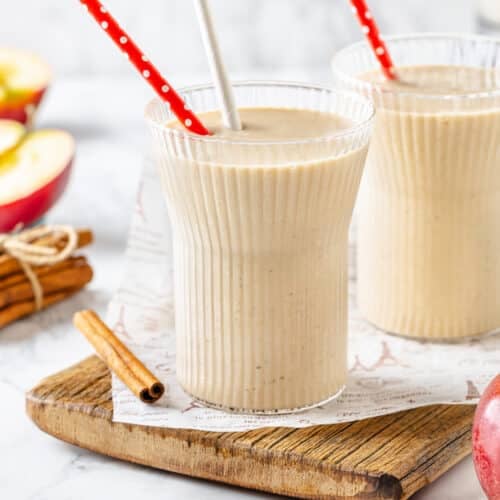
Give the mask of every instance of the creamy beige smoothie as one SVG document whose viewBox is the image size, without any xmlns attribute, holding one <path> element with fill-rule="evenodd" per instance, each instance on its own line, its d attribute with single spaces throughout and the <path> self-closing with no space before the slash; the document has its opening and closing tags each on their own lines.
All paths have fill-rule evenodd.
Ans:
<svg viewBox="0 0 500 500">
<path fill-rule="evenodd" d="M 475 67 L 438 65 L 419 65 L 410 67 L 398 67 L 398 75 L 403 83 L 383 81 L 378 70 L 360 76 L 376 86 L 377 120 L 359 200 L 358 263 L 358 297 L 360 309 L 368 320 L 384 330 L 417 338 L 440 339 L 456 339 L 484 334 L 500 328 L 500 101 L 493 99 L 485 104 L 489 92 L 500 91 L 500 71 Z"/>
<path fill-rule="evenodd" d="M 346 381 L 347 301 L 347 241 L 348 229 L 367 150 L 368 134 L 353 147 L 353 138 L 348 136 L 355 122 L 339 115 L 315 110 L 255 107 L 240 109 L 244 131 L 234 132 L 224 129 L 218 112 L 200 113 L 201 120 L 213 133 L 214 148 L 209 145 L 197 159 L 187 159 L 162 151 L 157 155 L 174 233 L 174 266 L 176 297 L 177 376 L 184 389 L 202 402 L 227 409 L 262 412 L 285 411 L 308 407 L 329 399 L 341 391 Z M 328 146 L 330 140 L 345 140 L 345 148 Z M 168 127 L 184 135 L 179 123 L 170 122 Z"/>
</svg>

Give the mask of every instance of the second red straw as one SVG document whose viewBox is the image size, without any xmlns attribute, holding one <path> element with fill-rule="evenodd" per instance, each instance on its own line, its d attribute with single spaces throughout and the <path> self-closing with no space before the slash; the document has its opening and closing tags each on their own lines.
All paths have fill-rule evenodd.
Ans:
<svg viewBox="0 0 500 500">
<path fill-rule="evenodd" d="M 210 133 L 192 111 L 188 107 L 181 97 L 162 76 L 159 72 L 128 35 L 119 25 L 104 6 L 97 0 L 80 0 L 101 27 L 110 37 L 121 50 L 126 53 L 130 61 L 137 69 L 143 77 L 153 88 L 161 99 L 169 103 L 172 111 L 186 129 L 200 135 L 210 135 Z"/>
<path fill-rule="evenodd" d="M 371 46 L 385 76 L 389 79 L 393 80 L 397 78 L 392 59 L 384 42 L 381 38 L 379 30 L 371 12 L 368 7 L 365 0 L 351 0 L 354 12 L 362 26 L 362 28 Z"/>
</svg>

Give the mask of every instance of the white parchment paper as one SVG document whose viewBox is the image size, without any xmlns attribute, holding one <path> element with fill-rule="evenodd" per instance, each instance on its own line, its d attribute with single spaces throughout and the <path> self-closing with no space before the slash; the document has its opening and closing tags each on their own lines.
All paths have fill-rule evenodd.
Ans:
<svg viewBox="0 0 500 500">
<path fill-rule="evenodd" d="M 293 415 L 269 416 L 250 416 L 231 414 L 201 407 L 182 391 L 175 379 L 175 337 L 170 226 L 157 175 L 153 165 L 147 162 L 137 196 L 136 210 L 133 217 L 126 258 L 126 270 L 122 285 L 115 295 L 110 305 L 107 319 L 110 326 L 168 387 L 167 393 L 156 405 L 145 405 L 135 398 L 119 380 L 113 377 L 114 421 L 161 427 L 187 428 L 212 431 L 239 431 L 271 426 L 303 427 L 352 421 L 438 403 L 463 404 L 475 404 L 488 381 L 500 371 L 500 334 L 461 344 L 432 344 L 407 340 L 388 335 L 363 321 L 355 306 L 355 272 L 351 270 L 350 290 L 351 300 L 349 327 L 349 380 L 345 392 L 335 401 L 322 407 Z"/>
</svg>

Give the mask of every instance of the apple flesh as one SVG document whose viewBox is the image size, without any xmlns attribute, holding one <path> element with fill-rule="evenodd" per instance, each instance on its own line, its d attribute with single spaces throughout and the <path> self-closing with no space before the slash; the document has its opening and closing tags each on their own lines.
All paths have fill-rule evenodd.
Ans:
<svg viewBox="0 0 500 500">
<path fill-rule="evenodd" d="M 481 397 L 475 414 L 472 433 L 473 447 L 473 458 L 477 475 L 483 489 L 490 500 L 500 500 L 500 375 L 498 375 L 489 385 Z"/>
<path fill-rule="evenodd" d="M 51 73 L 49 67 L 36 55 L 23 51 L 15 49 L 0 48 L 0 119 L 10 119 L 25 124 L 31 123 L 35 112 L 39 105 L 48 87 L 51 79 Z"/>
<path fill-rule="evenodd" d="M 24 126 L 16 121 L 10 120 L 4 120 L 0 119 L 0 157 L 4 154 L 10 151 L 16 147 L 24 135 L 26 131 Z"/>
<path fill-rule="evenodd" d="M 75 151 L 75 144 L 71 135 L 66 132 L 58 130 L 41 130 L 27 134 L 17 147 L 4 155 L 0 156 L 0 232 L 6 232 L 15 228 L 18 224 L 29 225 L 41 217 L 59 198 L 67 184 Z"/>
</svg>

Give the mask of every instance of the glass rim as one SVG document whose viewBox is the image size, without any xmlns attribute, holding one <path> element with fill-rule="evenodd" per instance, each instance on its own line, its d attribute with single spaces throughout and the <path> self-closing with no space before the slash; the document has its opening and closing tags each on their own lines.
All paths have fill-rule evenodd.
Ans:
<svg viewBox="0 0 500 500">
<path fill-rule="evenodd" d="M 368 82 L 339 69 L 338 64 L 339 59 L 345 57 L 350 53 L 363 49 L 367 49 L 371 52 L 366 41 L 362 40 L 349 45 L 338 51 L 331 59 L 331 66 L 335 77 L 338 77 L 352 86 L 356 85 L 369 92 L 373 90 L 376 90 L 385 95 L 389 95 L 401 97 L 408 97 L 426 100 L 441 100 L 445 101 L 490 99 L 500 97 L 500 86 L 491 90 L 479 91 L 472 91 L 457 93 L 427 93 L 396 89 L 388 89 L 379 83 Z M 414 33 L 395 35 L 382 36 L 383 40 L 389 44 L 393 42 L 426 40 L 430 41 L 437 40 L 444 40 L 468 42 L 479 42 L 497 45 L 500 54 L 500 37 L 453 32 L 425 32 L 423 33 Z M 378 68 L 375 61 L 375 67 Z"/>
<path fill-rule="evenodd" d="M 215 136 L 204 136 L 195 134 L 184 129 L 167 128 L 165 123 L 161 123 L 150 115 L 152 111 L 158 105 L 169 107 L 166 102 L 157 97 L 149 101 L 145 109 L 145 119 L 151 126 L 164 132 L 167 131 L 175 137 L 206 143 L 212 143 L 267 147 L 275 145 L 300 145 L 329 142 L 352 135 L 356 135 L 361 133 L 373 124 L 376 111 L 375 107 L 371 100 L 352 91 L 338 89 L 330 86 L 304 82 L 272 80 L 243 80 L 231 82 L 233 87 L 276 87 L 327 91 L 330 95 L 345 96 L 366 106 L 368 116 L 351 126 L 329 134 L 311 138 L 291 140 L 287 139 L 266 141 L 259 140 L 222 138 Z M 216 90 L 213 82 L 179 88 L 178 94 L 182 94 L 211 89 Z M 174 119 L 172 111 L 168 110 Z"/>
</svg>

